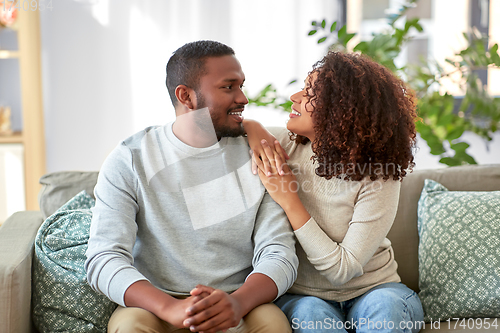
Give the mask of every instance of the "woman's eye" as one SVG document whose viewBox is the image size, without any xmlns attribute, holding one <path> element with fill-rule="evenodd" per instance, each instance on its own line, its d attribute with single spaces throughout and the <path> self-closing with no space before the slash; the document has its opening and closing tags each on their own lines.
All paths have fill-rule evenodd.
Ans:
<svg viewBox="0 0 500 333">
<path fill-rule="evenodd" d="M 233 88 L 233 86 L 236 87 L 236 85 L 229 85 L 221 87 L 224 89 L 227 89 L 232 90 Z M 239 87 L 240 87 L 241 90 L 244 86 L 245 87 L 242 83 Z"/>
</svg>

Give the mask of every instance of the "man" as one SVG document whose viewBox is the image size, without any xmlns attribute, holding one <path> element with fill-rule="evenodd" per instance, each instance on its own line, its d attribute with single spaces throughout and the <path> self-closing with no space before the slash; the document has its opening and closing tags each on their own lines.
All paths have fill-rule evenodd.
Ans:
<svg viewBox="0 0 500 333">
<path fill-rule="evenodd" d="M 168 62 L 166 84 L 176 112 L 176 121 L 165 126 L 149 127 L 124 141 L 112 152 L 103 165 L 95 190 L 96 199 L 85 266 L 90 286 L 120 305 L 111 318 L 108 327 L 109 332 L 171 332 L 181 327 L 198 332 L 215 332 L 231 328 L 235 332 L 291 332 L 287 319 L 271 302 L 287 290 L 295 280 L 298 261 L 294 251 L 294 238 L 283 211 L 269 196 L 258 179 L 252 175 L 247 142 L 243 137 L 242 112 L 248 101 L 242 91 L 245 77 L 231 47 L 212 41 L 199 41 L 184 45 L 175 52 Z"/>
</svg>

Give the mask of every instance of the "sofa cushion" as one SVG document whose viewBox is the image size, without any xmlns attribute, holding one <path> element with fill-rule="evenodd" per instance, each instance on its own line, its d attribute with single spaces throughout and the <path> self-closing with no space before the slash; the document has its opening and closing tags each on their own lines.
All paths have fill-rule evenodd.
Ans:
<svg viewBox="0 0 500 333">
<path fill-rule="evenodd" d="M 104 296 L 93 291 L 87 283 L 86 274 L 84 267 L 91 220 L 91 208 L 95 202 L 88 194 L 82 191 L 48 218 L 41 226 L 35 240 L 35 255 L 33 263 L 33 320 L 39 332 L 105 332 L 109 318 L 117 306 Z"/>
<path fill-rule="evenodd" d="M 496 317 L 500 312 L 500 282 L 498 275 L 500 268 L 500 191 L 482 192 L 450 191 L 438 182 L 426 179 L 418 205 L 419 257 L 419 293 L 424 309 L 426 321 L 435 320 L 445 320 L 449 318 L 487 317 Z"/>
<path fill-rule="evenodd" d="M 39 203 L 40 209 L 43 215 L 44 219 L 53 214 L 56 210 L 81 191 L 84 190 L 93 197 L 93 191 L 97 180 L 98 172 L 66 171 L 62 172 L 57 172 L 46 174 L 40 178 L 40 183 L 42 184 L 42 188 L 39 194 Z"/>
<path fill-rule="evenodd" d="M 417 205 L 424 183 L 425 179 L 432 179 L 442 184 L 451 191 L 496 191 L 500 190 L 500 164 L 494 165 L 468 165 L 429 170 L 417 170 L 405 177 L 402 183 L 398 209 L 393 225 L 388 235 L 393 247 L 396 261 L 398 265 L 398 273 L 405 284 L 418 293 L 418 244 L 419 240 L 417 226 Z"/>
</svg>

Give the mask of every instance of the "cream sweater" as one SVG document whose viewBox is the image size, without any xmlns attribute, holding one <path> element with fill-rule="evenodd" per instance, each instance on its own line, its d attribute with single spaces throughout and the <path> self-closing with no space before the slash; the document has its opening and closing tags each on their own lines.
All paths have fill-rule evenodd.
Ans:
<svg viewBox="0 0 500 333">
<path fill-rule="evenodd" d="M 335 178 L 327 180 L 314 174 L 316 167 L 311 158 L 313 154 L 310 141 L 307 145 L 298 145 L 289 139 L 288 130 L 283 128 L 270 128 L 271 133 L 277 138 L 290 157 L 288 164 L 295 174 L 300 185 L 299 196 L 306 209 L 312 217 L 308 222 L 294 233 L 298 239 L 297 252 L 299 259 L 298 278 L 289 293 L 312 295 L 328 300 L 345 301 L 361 295 L 375 286 L 389 282 L 400 282 L 391 242 L 386 237 L 393 223 L 397 209 L 400 190 L 400 181 L 384 180 L 370 181 L 368 177 L 361 181 L 347 181 Z"/>
</svg>

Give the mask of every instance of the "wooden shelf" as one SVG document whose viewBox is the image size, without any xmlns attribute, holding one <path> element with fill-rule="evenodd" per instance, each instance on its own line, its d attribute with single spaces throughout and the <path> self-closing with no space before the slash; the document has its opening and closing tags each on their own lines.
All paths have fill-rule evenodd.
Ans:
<svg viewBox="0 0 500 333">
<path fill-rule="evenodd" d="M 19 51 L 1 50 L 0 51 L 0 59 L 16 59 L 20 57 L 20 55 Z"/>
<path fill-rule="evenodd" d="M 21 132 L 15 132 L 11 135 L 1 135 L 0 133 L 0 144 L 11 143 L 23 143 L 23 137 Z"/>
<path fill-rule="evenodd" d="M 41 47 L 39 11 L 26 10 L 18 12 L 17 20 L 13 27 L 8 28 L 17 31 L 18 50 L 0 50 L 0 59 L 18 59 L 19 64 L 22 122 L 22 133 L 17 133 L 7 136 L 0 136 L 0 144 L 15 143 L 22 143 L 24 152 L 24 176 L 26 210 L 39 210 L 38 203 L 38 193 L 40 189 L 39 179 L 45 172 L 45 149 L 41 71 Z"/>
</svg>

